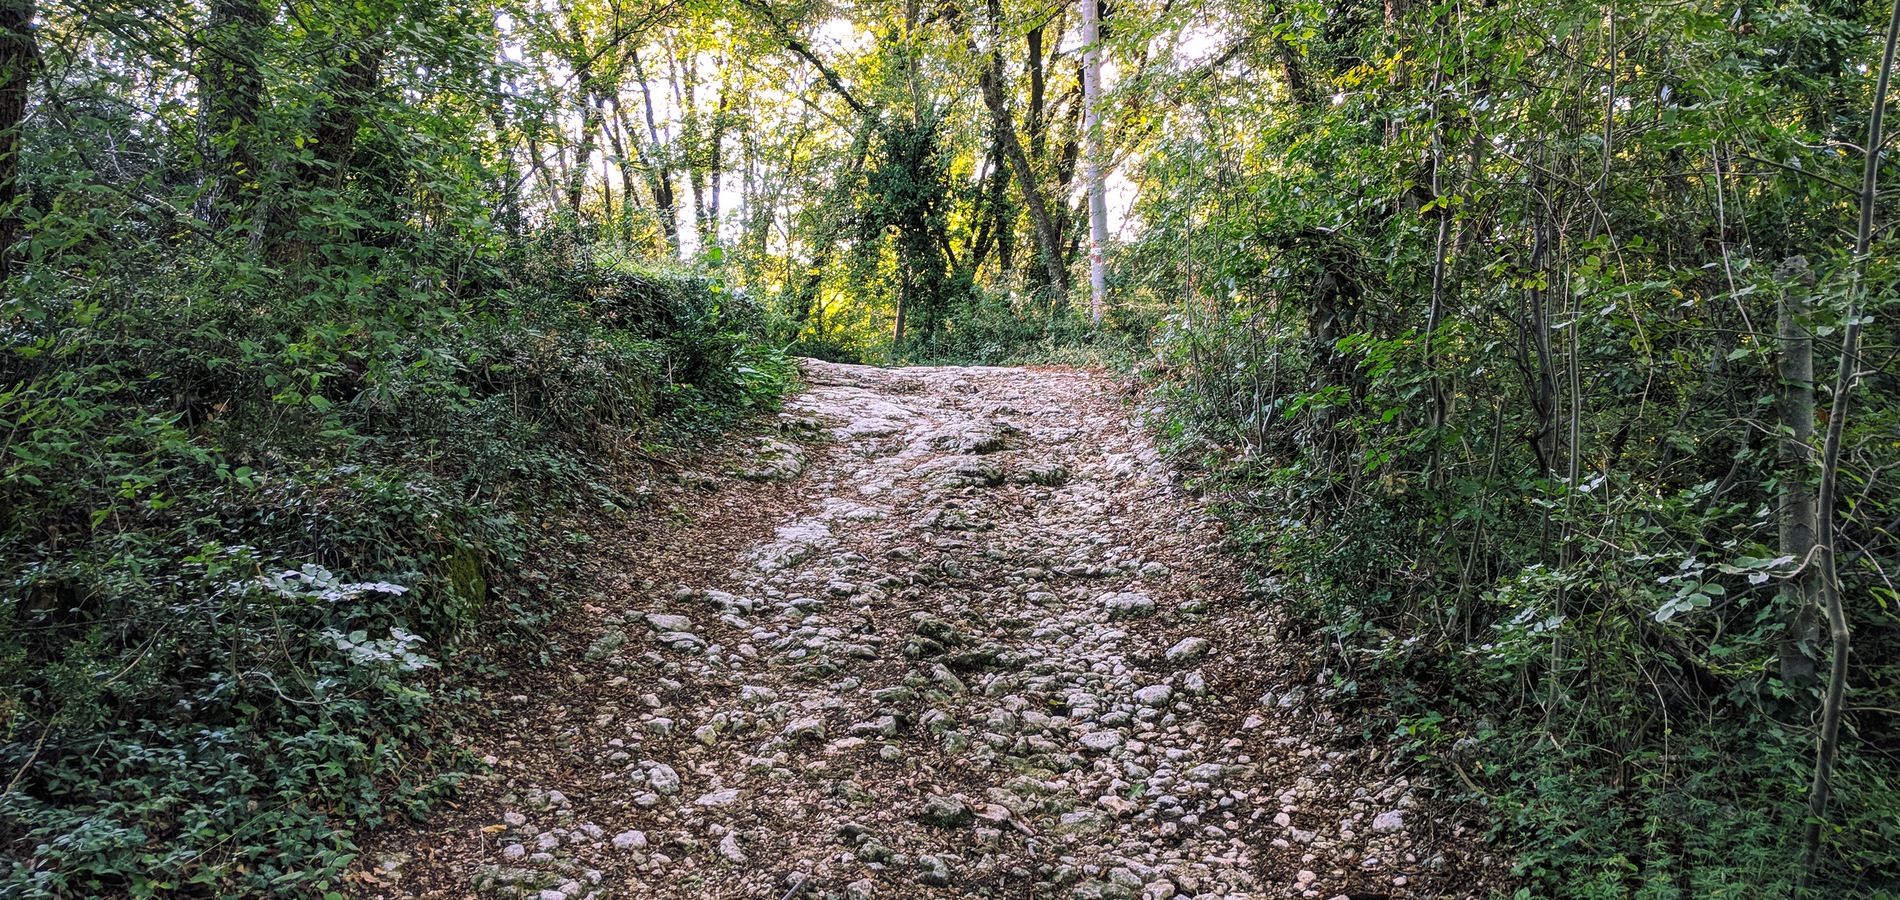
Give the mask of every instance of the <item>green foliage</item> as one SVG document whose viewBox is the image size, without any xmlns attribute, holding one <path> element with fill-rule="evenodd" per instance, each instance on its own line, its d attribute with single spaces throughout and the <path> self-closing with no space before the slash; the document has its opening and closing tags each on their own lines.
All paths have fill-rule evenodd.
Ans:
<svg viewBox="0 0 1900 900">
<path fill-rule="evenodd" d="M 906 341 L 928 341 L 935 335 L 954 302 L 969 292 L 968 275 L 958 278 L 949 271 L 947 218 L 950 195 L 946 159 L 939 146 L 937 131 L 941 123 L 934 111 L 924 111 L 914 120 L 895 118 L 879 122 L 874 160 L 861 191 L 857 225 L 858 268 L 874 271 L 889 232 L 890 271 L 883 274 L 904 324 Z"/>
<path fill-rule="evenodd" d="M 1050 311 L 1043 305 L 984 291 L 968 302 L 954 307 L 929 337 L 912 340 L 901 358 L 914 363 L 1004 365 L 1065 363 L 1079 365 L 1105 365 L 1124 370 L 1131 368 L 1133 357 L 1143 352 L 1147 331 L 1145 320 L 1123 309 L 1101 329 L 1090 325 L 1085 314 L 1075 310 Z"/>
<path fill-rule="evenodd" d="M 506 202 L 505 162 L 485 140 L 491 21 L 444 9 L 348 5 L 308 18 L 328 31 L 268 20 L 245 52 L 263 83 L 228 134 L 193 140 L 197 111 L 176 102 L 178 48 L 155 33 L 55 15 L 44 28 L 37 111 L 24 132 L 25 233 L 0 314 L 0 779 L 0 839 L 8 844 L 0 891 L 9 896 L 300 896 L 340 887 L 362 829 L 423 812 L 468 770 L 449 728 L 458 701 L 474 696 L 465 673 L 511 644 L 532 644 L 561 601 L 563 518 L 633 505 L 613 484 L 612 466 L 629 452 L 685 445 L 777 400 L 793 369 L 760 341 L 763 311 L 709 272 L 649 269 L 572 222 L 498 230 L 487 211 Z M 373 56 L 386 66 L 367 81 L 358 63 Z"/>
<path fill-rule="evenodd" d="M 34 338 L 11 343 L 2 365 L 9 441 L 0 479 L 0 557 L 11 574 L 0 613 L 0 669 L 10 741 L 0 763 L 24 776 L 0 807 L 21 856 L 9 878 L 16 888 L 54 894 L 123 890 L 143 895 L 275 891 L 294 884 L 331 885 L 351 859 L 349 833 L 393 813 L 416 813 L 451 784 L 460 765 L 440 726 L 440 702 L 457 696 L 457 679 L 423 654 L 459 661 L 499 640 L 529 640 L 560 598 L 523 568 L 559 538 L 541 527 L 556 510 L 627 501 L 606 484 L 614 448 L 690 439 L 774 398 L 790 369 L 744 337 L 750 308 L 698 281 L 607 271 L 542 246 L 495 260 L 494 285 L 478 295 L 437 300 L 464 325 L 377 334 L 389 322 L 365 316 L 340 333 L 308 314 L 309 297 L 285 296 L 268 316 L 195 289 L 186 314 L 162 277 L 130 278 L 117 298 L 74 313 L 45 305 Z M 316 565 L 379 581 L 346 585 Z"/>
<path fill-rule="evenodd" d="M 1530 896 L 1787 896 L 1803 863 L 1799 845 L 1812 760 L 1813 688 L 1781 680 L 1793 558 L 1779 550 L 1780 486 L 1814 473 L 1782 461 L 1776 308 L 1791 292 L 1807 304 L 1820 379 L 1833 372 L 1851 268 L 1841 240 L 1855 209 L 1830 181 L 1857 182 L 1859 156 L 1816 149 L 1865 129 L 1874 31 L 1847 8 L 1598 7 L 1536 2 L 1416 8 L 1388 28 L 1380 7 L 1264 9 L 1254 64 L 1276 73 L 1272 91 L 1225 70 L 1176 85 L 1188 95 L 1145 161 L 1136 213 L 1149 227 L 1119 260 L 1127 292 L 1179 304 L 1156 332 L 1163 358 L 1151 368 L 1168 408 L 1171 450 L 1230 498 L 1228 509 L 1294 630 L 1325 636 L 1332 699 L 1384 719 L 1394 740 L 1495 812 L 1496 838 L 1514 847 Z M 1900 460 L 1893 438 L 1900 393 L 1884 362 L 1868 364 L 1848 424 L 1840 521 L 1852 633 L 1848 783 L 1827 816 L 1818 897 L 1896 892 L 1893 840 L 1900 682 L 1890 664 L 1900 643 L 1890 583 L 1899 495 L 1883 476 Z M 1881 237 L 1870 260 L 1869 340 L 1885 360 L 1894 346 L 1893 242 Z"/>
</svg>

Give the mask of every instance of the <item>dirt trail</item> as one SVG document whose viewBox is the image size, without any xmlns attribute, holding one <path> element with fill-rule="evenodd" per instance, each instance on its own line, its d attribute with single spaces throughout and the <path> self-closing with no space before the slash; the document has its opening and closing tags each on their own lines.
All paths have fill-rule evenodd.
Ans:
<svg viewBox="0 0 1900 900">
<path fill-rule="evenodd" d="M 1483 894 L 1471 841 L 1431 811 L 1427 786 L 1388 766 L 1379 750 L 1332 743 L 1337 723 L 1280 678 L 1290 670 L 1270 637 L 1271 612 L 1245 596 L 1235 563 L 1217 553 L 1219 524 L 1171 483 L 1169 472 L 1101 375 L 986 368 L 881 369 L 809 363 L 805 390 L 780 418 L 787 440 L 769 440 L 716 489 L 693 477 L 684 522 L 602 540 L 604 558 L 617 567 L 597 601 L 567 624 L 570 651 L 543 681 L 500 691 L 505 733 L 476 741 L 493 766 L 452 811 L 400 839 L 371 872 L 373 896 L 584 898 L 1056 898 L 1433 897 Z"/>
</svg>

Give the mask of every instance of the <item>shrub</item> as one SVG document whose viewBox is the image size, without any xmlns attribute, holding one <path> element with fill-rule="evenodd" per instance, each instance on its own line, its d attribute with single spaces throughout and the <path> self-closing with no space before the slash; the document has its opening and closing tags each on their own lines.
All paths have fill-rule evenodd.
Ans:
<svg viewBox="0 0 1900 900">
<path fill-rule="evenodd" d="M 365 292 L 343 297 L 235 277 L 228 257 L 162 259 L 115 250 L 116 291 L 82 293 L 57 279 L 16 303 L 0 357 L 0 563 L 0 711 L 8 735 L 0 765 L 15 782 L 0 800 L 0 834 L 15 851 L 0 884 L 23 894 L 251 895 L 333 887 L 354 856 L 353 834 L 393 815 L 418 815 L 466 769 L 444 727 L 468 665 L 508 642 L 529 642 L 561 601 L 559 582 L 522 574 L 548 565 L 549 523 L 565 511 L 631 503 L 612 488 L 614 462 L 624 450 L 688 442 L 775 400 L 791 369 L 757 342 L 758 310 L 711 279 L 598 264 L 588 244 L 550 230 L 484 259 L 475 278 L 412 294 L 397 270 L 364 269 Z"/>
</svg>

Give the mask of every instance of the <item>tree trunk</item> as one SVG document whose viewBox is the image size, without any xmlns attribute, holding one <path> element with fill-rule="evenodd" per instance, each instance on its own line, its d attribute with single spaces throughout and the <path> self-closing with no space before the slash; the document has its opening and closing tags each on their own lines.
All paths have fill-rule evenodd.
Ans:
<svg viewBox="0 0 1900 900">
<path fill-rule="evenodd" d="M 1864 149 L 1863 179 L 1860 192 L 1854 276 L 1844 323 L 1841 352 L 1823 446 L 1816 509 L 1816 553 L 1831 648 L 1829 674 L 1824 694 L 1821 725 L 1804 835 L 1807 861 L 1797 885 L 1804 891 L 1818 866 L 1821 830 L 1831 798 L 1833 768 L 1838 754 L 1851 641 L 1836 559 L 1835 496 L 1845 425 L 1860 372 L 1860 349 L 1868 256 L 1871 246 L 1883 133 L 1883 121 L 1896 49 L 1900 42 L 1900 0 L 1893 0 Z"/>
<path fill-rule="evenodd" d="M 1062 262 L 1062 234 L 1049 210 L 1005 105 L 1001 83 L 1002 58 L 998 53 L 992 57 L 992 66 L 980 76 L 981 87 L 992 117 L 995 133 L 1015 174 L 1041 248 L 1044 268 L 1058 308 L 1066 306 L 1069 289 L 1068 272 Z"/>
<path fill-rule="evenodd" d="M 1803 694 L 1816 685 L 1815 649 L 1820 637 L 1819 606 L 1820 591 L 1812 556 L 1816 543 L 1813 487 L 1809 480 L 1815 460 L 1812 444 L 1815 410 L 1812 336 L 1800 320 L 1806 311 L 1808 268 L 1805 258 L 1795 257 L 1783 262 L 1776 274 L 1782 284 L 1778 313 L 1778 331 L 1781 345 L 1779 413 L 1784 430 L 1780 443 L 1782 468 L 1779 479 L 1781 492 L 1779 553 L 1794 558 L 1800 570 L 1780 586 L 1785 628 L 1777 649 L 1783 681 Z"/>
<path fill-rule="evenodd" d="M 557 179 L 547 164 L 541 145 L 532 127 L 526 130 L 525 137 L 528 146 L 530 166 L 542 191 L 547 197 L 549 203 L 558 203 L 561 193 Z"/>
<path fill-rule="evenodd" d="M 902 352 L 904 343 L 907 324 L 907 296 L 909 292 L 899 290 L 896 305 L 892 348 L 894 356 Z"/>
<path fill-rule="evenodd" d="M 350 157 L 354 151 L 363 116 L 368 110 L 381 83 L 382 65 L 386 51 L 386 26 L 380 26 L 363 40 L 369 45 L 348 50 L 349 59 L 341 69 L 338 81 L 321 109 L 314 132 L 317 142 L 315 154 L 320 169 L 314 174 L 331 188 L 341 188 L 347 176 Z"/>
<path fill-rule="evenodd" d="M 672 181 L 672 172 L 668 159 L 668 149 L 659 129 L 650 86 L 637 52 L 630 52 L 629 58 L 641 87 L 649 143 L 639 154 L 641 161 L 645 164 L 662 235 L 664 255 L 677 256 L 679 246 L 678 225 L 676 215 L 676 199 Z"/>
<path fill-rule="evenodd" d="M 1104 317 L 1106 284 L 1104 254 L 1107 241 L 1105 189 L 1101 166 L 1104 153 L 1099 113 L 1101 65 L 1098 0 L 1081 0 L 1083 29 L 1083 85 L 1084 99 L 1083 124 L 1086 145 L 1085 174 L 1090 224 L 1088 249 L 1091 295 L 1091 323 L 1099 327 Z"/>
<path fill-rule="evenodd" d="M 707 243 L 708 222 L 706 201 L 707 197 L 705 150 L 704 144 L 707 128 L 697 102 L 698 70 L 696 60 L 689 52 L 682 50 L 676 60 L 669 57 L 669 70 L 682 123 L 682 140 L 687 184 L 691 194 L 690 201 L 696 244 L 702 251 Z"/>
<path fill-rule="evenodd" d="M 623 134 L 626 130 L 624 112 L 617 99 L 609 99 L 614 112 L 611 117 L 603 115 L 606 134 L 622 184 L 622 204 L 616 227 L 622 240 L 629 238 L 633 212 L 637 208 L 636 171 L 626 145 L 633 140 L 633 136 Z"/>
<path fill-rule="evenodd" d="M 31 26 L 35 11 L 31 0 L 6 0 L 0 3 L 0 281 L 14 274 L 18 256 L 13 246 L 21 239 L 23 225 L 20 207 L 22 200 L 19 184 L 19 154 L 32 74 L 37 60 L 37 46 Z"/>
<path fill-rule="evenodd" d="M 576 156 L 566 174 L 565 203 L 578 221 L 581 213 L 586 177 L 591 169 L 591 160 L 598 147 L 598 137 L 604 112 L 601 99 L 602 93 L 592 64 L 596 55 L 588 53 L 585 38 L 573 8 L 564 9 L 567 22 L 569 63 L 579 88 L 579 136 Z"/>
<path fill-rule="evenodd" d="M 730 78 L 728 73 L 722 80 L 718 101 L 711 128 L 708 151 L 708 191 L 706 217 L 709 224 L 709 233 L 702 237 L 702 244 L 716 244 L 721 215 L 721 192 L 723 173 L 723 149 L 731 91 Z"/>
<path fill-rule="evenodd" d="M 258 56 L 269 17 L 258 0 L 211 0 L 208 22 L 199 39 L 200 142 L 204 164 L 203 189 L 195 205 L 197 217 L 214 228 L 246 223 L 256 206 L 263 176 L 256 152 L 258 118 L 265 92 Z"/>
<path fill-rule="evenodd" d="M 1046 106 L 1046 81 L 1043 54 L 1044 25 L 1037 25 L 1026 34 L 1026 66 L 1029 83 L 1029 96 L 1025 119 L 1025 130 L 1029 137 L 1030 155 L 1034 158 L 1042 158 L 1044 136 L 1043 119 Z"/>
<path fill-rule="evenodd" d="M 591 168 L 591 160 L 598 148 L 599 112 L 588 91 L 584 89 L 580 105 L 581 109 L 580 136 L 574 159 L 566 173 L 565 204 L 578 220 L 582 210 L 586 177 Z"/>
<path fill-rule="evenodd" d="M 1531 359 L 1526 371 L 1530 397 L 1537 418 L 1538 430 L 1531 437 L 1531 448 L 1537 460 L 1540 477 L 1549 478 L 1556 469 L 1558 397 L 1547 305 L 1549 290 L 1547 285 L 1539 284 L 1524 288 L 1525 310 L 1522 339 L 1529 344 Z M 1549 261 L 1555 251 L 1550 247 L 1552 230 L 1543 209 L 1533 213 L 1534 244 L 1530 261 L 1530 268 L 1548 280 L 1550 269 Z M 1542 193 L 1541 179 L 1534 176 L 1533 190 Z"/>
<path fill-rule="evenodd" d="M 351 159 L 361 127 L 381 84 L 382 65 L 393 20 L 364 22 L 342 44 L 343 62 L 326 70 L 335 76 L 318 94 L 308 128 L 313 143 L 307 156 L 292 155 L 284 169 L 289 172 L 268 205 L 262 238 L 266 257 L 280 263 L 303 258 L 313 249 L 308 236 L 295 233 L 299 208 L 308 208 L 324 194 L 341 190 L 349 179 Z M 384 192 L 371 191 L 371 208 L 393 206 L 393 199 Z"/>
</svg>

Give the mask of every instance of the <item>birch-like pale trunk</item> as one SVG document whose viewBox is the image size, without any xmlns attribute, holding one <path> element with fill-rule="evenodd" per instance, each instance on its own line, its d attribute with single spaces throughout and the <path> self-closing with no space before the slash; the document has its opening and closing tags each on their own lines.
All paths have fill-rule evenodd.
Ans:
<svg viewBox="0 0 1900 900">
<path fill-rule="evenodd" d="M 1098 0 L 1081 0 L 1083 35 L 1083 77 L 1085 152 L 1084 169 L 1090 221 L 1088 252 L 1090 266 L 1091 322 L 1099 327 L 1104 317 L 1106 277 L 1104 255 L 1107 240 L 1105 188 L 1102 169 L 1103 145 L 1100 121 L 1101 62 Z"/>
</svg>

